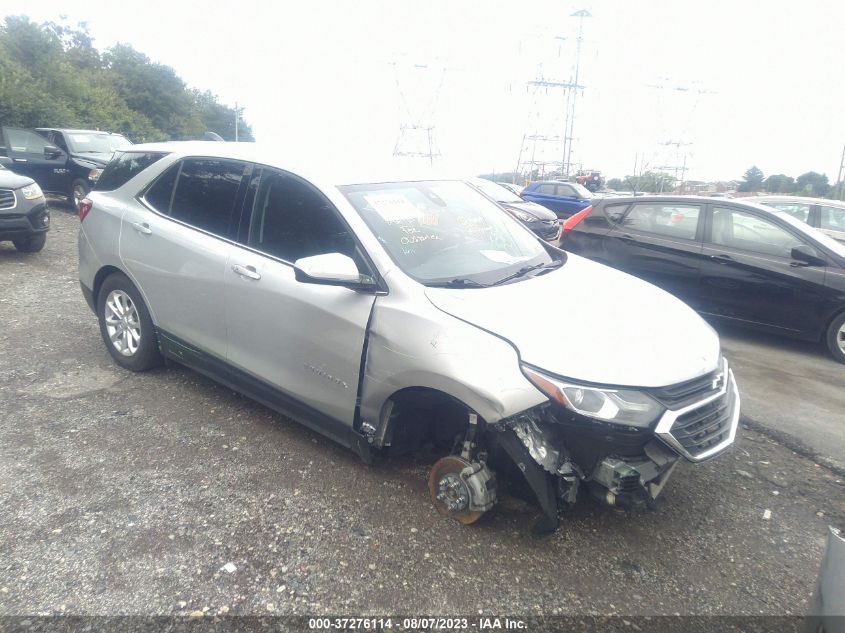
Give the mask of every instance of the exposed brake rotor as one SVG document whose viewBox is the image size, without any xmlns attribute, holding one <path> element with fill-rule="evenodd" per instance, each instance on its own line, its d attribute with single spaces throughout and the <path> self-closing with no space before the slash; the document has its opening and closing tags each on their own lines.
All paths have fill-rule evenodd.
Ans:
<svg viewBox="0 0 845 633">
<path fill-rule="evenodd" d="M 428 480 L 428 485 L 431 499 L 439 514 L 450 517 L 465 525 L 475 523 L 481 516 L 484 510 L 474 510 L 473 491 L 462 473 L 468 468 L 472 469 L 473 465 L 459 456 L 452 455 L 443 458 L 436 462 L 432 468 Z"/>
</svg>

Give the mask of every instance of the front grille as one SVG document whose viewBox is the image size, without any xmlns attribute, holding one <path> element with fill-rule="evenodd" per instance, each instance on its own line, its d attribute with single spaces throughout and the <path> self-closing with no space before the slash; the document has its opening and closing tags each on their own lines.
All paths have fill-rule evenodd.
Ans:
<svg viewBox="0 0 845 633">
<path fill-rule="evenodd" d="M 674 439 L 684 447 L 689 454 L 695 457 L 726 440 L 730 432 L 734 396 L 733 391 L 729 389 L 724 395 L 702 406 L 687 412 L 677 418 L 671 427 L 670 433 Z"/>
<path fill-rule="evenodd" d="M 15 207 L 16 203 L 16 198 L 13 190 L 9 189 L 0 189 L 0 209 L 9 209 Z"/>
<path fill-rule="evenodd" d="M 726 379 L 724 369 L 721 365 L 717 370 L 692 380 L 651 390 L 651 394 L 669 408 L 679 409 L 696 401 L 704 399 L 720 390 L 722 386 L 722 381 Z"/>
</svg>

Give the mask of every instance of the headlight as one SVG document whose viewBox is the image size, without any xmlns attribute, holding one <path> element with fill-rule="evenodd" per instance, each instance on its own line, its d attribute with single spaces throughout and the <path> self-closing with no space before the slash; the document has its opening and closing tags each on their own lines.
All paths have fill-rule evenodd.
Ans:
<svg viewBox="0 0 845 633">
<path fill-rule="evenodd" d="M 21 189 L 21 193 L 26 200 L 31 200 L 43 197 L 43 193 L 38 184 L 32 182 L 32 184 L 25 186 Z"/>
<path fill-rule="evenodd" d="M 101 168 L 91 169 L 88 175 L 88 178 L 92 181 L 96 182 L 99 178 L 103 171 L 103 169 Z"/>
<path fill-rule="evenodd" d="M 649 426 L 663 414 L 664 408 L 651 397 L 640 391 L 625 389 L 599 388 L 567 383 L 522 366 L 523 373 L 543 393 L 566 408 L 584 416 L 617 424 L 644 428 Z"/>
<path fill-rule="evenodd" d="M 508 208 L 507 211 L 514 217 L 519 220 L 523 222 L 531 222 L 537 219 L 533 216 L 520 210 L 512 209 Z"/>
</svg>

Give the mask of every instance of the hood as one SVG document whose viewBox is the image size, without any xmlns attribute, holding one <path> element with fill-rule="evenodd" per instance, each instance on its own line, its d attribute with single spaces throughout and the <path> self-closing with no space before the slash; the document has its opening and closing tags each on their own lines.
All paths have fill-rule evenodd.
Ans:
<svg viewBox="0 0 845 633">
<path fill-rule="evenodd" d="M 95 153 L 72 153 L 71 156 L 79 161 L 91 163 L 95 167 L 105 167 L 113 155 L 112 153 L 107 154 Z"/>
<path fill-rule="evenodd" d="M 719 339 L 714 330 L 690 308 L 667 292 L 634 277 L 569 253 L 567 262 L 560 268 L 539 276 L 501 286 L 479 289 L 426 288 L 426 296 L 440 310 L 508 340 L 517 348 L 522 361 L 553 374 L 574 380 L 609 385 L 644 387 L 662 387 L 693 379 L 716 369 L 720 354 Z"/>
<path fill-rule="evenodd" d="M 32 178 L 14 173 L 14 172 L 7 169 L 0 169 L 0 188 L 17 189 L 33 183 L 34 181 Z"/>
<path fill-rule="evenodd" d="M 555 213 L 543 206 L 533 202 L 527 201 L 522 202 L 499 202 L 500 205 L 506 208 L 513 209 L 527 213 L 542 221 L 549 221 L 558 219 Z"/>
</svg>

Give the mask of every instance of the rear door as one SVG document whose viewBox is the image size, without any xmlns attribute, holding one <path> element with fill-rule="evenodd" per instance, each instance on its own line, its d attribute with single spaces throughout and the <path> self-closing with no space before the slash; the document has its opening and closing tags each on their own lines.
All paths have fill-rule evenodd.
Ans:
<svg viewBox="0 0 845 633">
<path fill-rule="evenodd" d="M 66 195 L 68 192 L 60 188 L 59 184 L 66 169 L 67 154 L 62 154 L 56 159 L 46 159 L 44 155 L 44 148 L 51 143 L 43 136 L 31 130 L 18 128 L 4 127 L 3 134 L 7 155 L 11 160 L 11 170 L 17 173 L 34 179 L 44 191 Z"/>
<path fill-rule="evenodd" d="M 703 204 L 678 201 L 634 202 L 605 237 L 607 262 L 613 266 L 656 285 L 685 301 L 690 307 L 699 308 L 698 279 L 702 256 Z"/>
<path fill-rule="evenodd" d="M 562 209 L 560 202 L 556 196 L 556 187 L 555 183 L 540 183 L 535 188 L 528 191 L 524 190 L 522 196 L 525 199 L 539 204 L 553 211 L 561 217 L 560 213 Z"/>
<path fill-rule="evenodd" d="M 700 276 L 701 312 L 739 321 L 760 324 L 797 334 L 817 332 L 826 311 L 824 300 L 825 266 L 809 266 L 790 257 L 792 248 L 800 245 L 813 246 L 796 232 L 763 212 L 726 205 L 711 205 Z"/>
<path fill-rule="evenodd" d="M 194 348 L 224 360 L 226 355 L 226 317 L 224 297 L 224 273 L 237 229 L 235 211 L 243 195 L 241 184 L 251 166 L 244 162 L 214 158 L 186 158 L 167 169 L 138 200 L 133 200 L 123 217 L 119 251 L 127 270 L 143 294 L 159 329 Z"/>
<path fill-rule="evenodd" d="M 226 290 L 225 299 L 229 320 L 228 359 L 231 364 L 274 388 L 285 396 L 323 414 L 340 424 L 321 430 L 347 444 L 345 434 L 352 425 L 356 408 L 359 375 L 368 321 L 376 296 L 341 287 L 300 282 L 295 279 L 293 263 L 300 258 L 326 253 L 341 253 L 354 259 L 361 273 L 373 274 L 350 230 L 330 201 L 314 186 L 293 174 L 264 167 L 259 178 L 250 185 L 245 212 L 249 221 L 238 245 L 233 246 L 229 263 L 225 271 Z"/>
<path fill-rule="evenodd" d="M 576 189 L 569 184 L 565 183 L 558 183 L 556 186 L 556 191 L 559 219 L 565 219 L 576 213 L 589 205 L 589 199 L 582 198 Z"/>
</svg>

